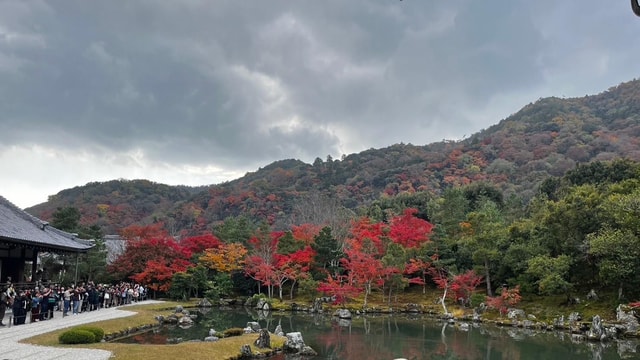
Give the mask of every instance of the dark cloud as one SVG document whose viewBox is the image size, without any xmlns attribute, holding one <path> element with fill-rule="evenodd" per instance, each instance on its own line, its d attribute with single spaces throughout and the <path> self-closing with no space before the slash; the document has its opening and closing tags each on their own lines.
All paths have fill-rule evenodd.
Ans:
<svg viewBox="0 0 640 360">
<path fill-rule="evenodd" d="M 15 146 L 39 146 L 64 152 L 83 152 L 112 159 L 129 159 L 129 154 L 138 154 L 158 168 L 214 166 L 221 171 L 250 170 L 282 158 L 299 158 L 306 161 L 404 142 L 420 144 L 468 135 L 490 125 L 541 96 L 557 95 L 576 96 L 597 92 L 634 77 L 639 50 L 633 45 L 639 23 L 626 4 L 586 0 L 577 4 L 549 1 L 419 1 L 415 0 L 293 1 L 135 1 L 131 2 L 25 1 L 0 1 L 0 151 Z"/>
</svg>

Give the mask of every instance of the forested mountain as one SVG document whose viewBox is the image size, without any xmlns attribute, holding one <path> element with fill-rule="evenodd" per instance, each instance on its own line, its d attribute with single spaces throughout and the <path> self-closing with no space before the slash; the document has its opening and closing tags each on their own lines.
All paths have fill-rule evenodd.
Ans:
<svg viewBox="0 0 640 360">
<path fill-rule="evenodd" d="M 49 219 L 56 208 L 70 206 L 78 208 L 83 215 L 82 223 L 100 225 L 108 234 L 132 224 L 147 224 L 161 220 L 172 234 L 192 235 L 203 232 L 227 218 L 242 215 L 258 220 L 266 220 L 276 228 L 295 223 L 321 201 L 323 206 L 336 206 L 353 210 L 386 196 L 422 191 L 439 196 L 447 188 L 479 182 L 491 183 L 507 197 L 513 195 L 525 202 L 532 198 L 541 183 L 547 178 L 561 176 L 580 163 L 621 158 L 640 161 L 640 81 L 635 80 L 618 85 L 598 95 L 566 99 L 552 97 L 538 100 L 498 123 L 461 141 L 444 141 L 425 145 L 397 144 L 381 149 L 373 149 L 345 156 L 341 159 L 316 159 L 312 165 L 293 159 L 278 161 L 234 181 L 205 187 L 168 186 L 143 180 L 117 180 L 101 183 L 93 183 L 59 192 L 48 201 L 26 210 L 42 219 Z"/>
</svg>

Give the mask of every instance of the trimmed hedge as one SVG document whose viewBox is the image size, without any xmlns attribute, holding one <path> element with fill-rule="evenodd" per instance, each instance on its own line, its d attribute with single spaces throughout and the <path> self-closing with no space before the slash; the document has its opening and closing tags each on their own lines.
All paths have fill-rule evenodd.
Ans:
<svg viewBox="0 0 640 360">
<path fill-rule="evenodd" d="M 244 329 L 240 328 L 230 328 L 223 331 L 224 337 L 239 336 L 243 335 L 244 333 Z"/>
<path fill-rule="evenodd" d="M 103 339 L 105 334 L 104 330 L 98 327 L 94 326 L 80 326 L 78 327 L 74 327 L 73 330 L 83 330 L 88 331 L 94 334 L 95 338 L 95 342 L 99 342 Z"/>
<path fill-rule="evenodd" d="M 88 344 L 96 342 L 96 338 L 94 334 L 90 331 L 84 330 L 71 329 L 63 333 L 59 336 L 59 342 L 63 344 Z"/>
</svg>

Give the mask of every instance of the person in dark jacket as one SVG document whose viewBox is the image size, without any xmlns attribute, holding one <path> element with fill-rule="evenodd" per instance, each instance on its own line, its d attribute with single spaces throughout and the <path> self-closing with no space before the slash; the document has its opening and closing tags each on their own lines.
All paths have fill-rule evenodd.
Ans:
<svg viewBox="0 0 640 360">
<path fill-rule="evenodd" d="M 99 293 L 95 287 L 96 286 L 90 285 L 89 284 L 89 288 L 87 292 L 88 294 L 88 310 L 91 311 L 97 310 L 97 306 L 99 299 Z"/>
<path fill-rule="evenodd" d="M 13 312 L 13 325 L 20 325 L 25 323 L 28 303 L 28 300 L 25 292 L 21 291 L 16 297 L 14 301 L 12 310 Z"/>
</svg>

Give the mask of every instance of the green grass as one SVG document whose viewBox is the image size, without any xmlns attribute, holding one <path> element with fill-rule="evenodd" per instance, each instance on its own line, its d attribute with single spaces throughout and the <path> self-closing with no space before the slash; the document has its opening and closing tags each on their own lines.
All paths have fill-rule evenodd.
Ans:
<svg viewBox="0 0 640 360">
<path fill-rule="evenodd" d="M 152 358 L 158 360 L 170 360 L 175 359 L 188 360 L 211 359 L 231 360 L 239 357 L 241 345 L 250 344 L 254 353 L 270 353 L 271 349 L 259 349 L 252 345 L 257 338 L 259 334 L 247 334 L 221 339 L 216 342 L 188 342 L 172 345 L 146 345 L 115 343 L 100 343 L 76 345 L 61 345 L 58 340 L 59 335 L 68 329 L 60 330 L 40 335 L 24 340 L 23 342 L 36 345 L 60 347 L 76 347 L 107 350 L 113 353 L 115 359 L 125 359 Z M 157 323 L 154 316 L 161 315 L 168 315 L 176 305 L 191 306 L 196 302 L 186 304 L 182 303 L 167 302 L 157 304 L 141 305 L 126 307 L 126 311 L 136 311 L 137 315 L 93 323 L 91 325 L 104 329 L 106 334 L 115 333 L 128 328 Z M 272 348 L 282 348 L 286 338 L 272 334 L 271 339 Z"/>
</svg>

